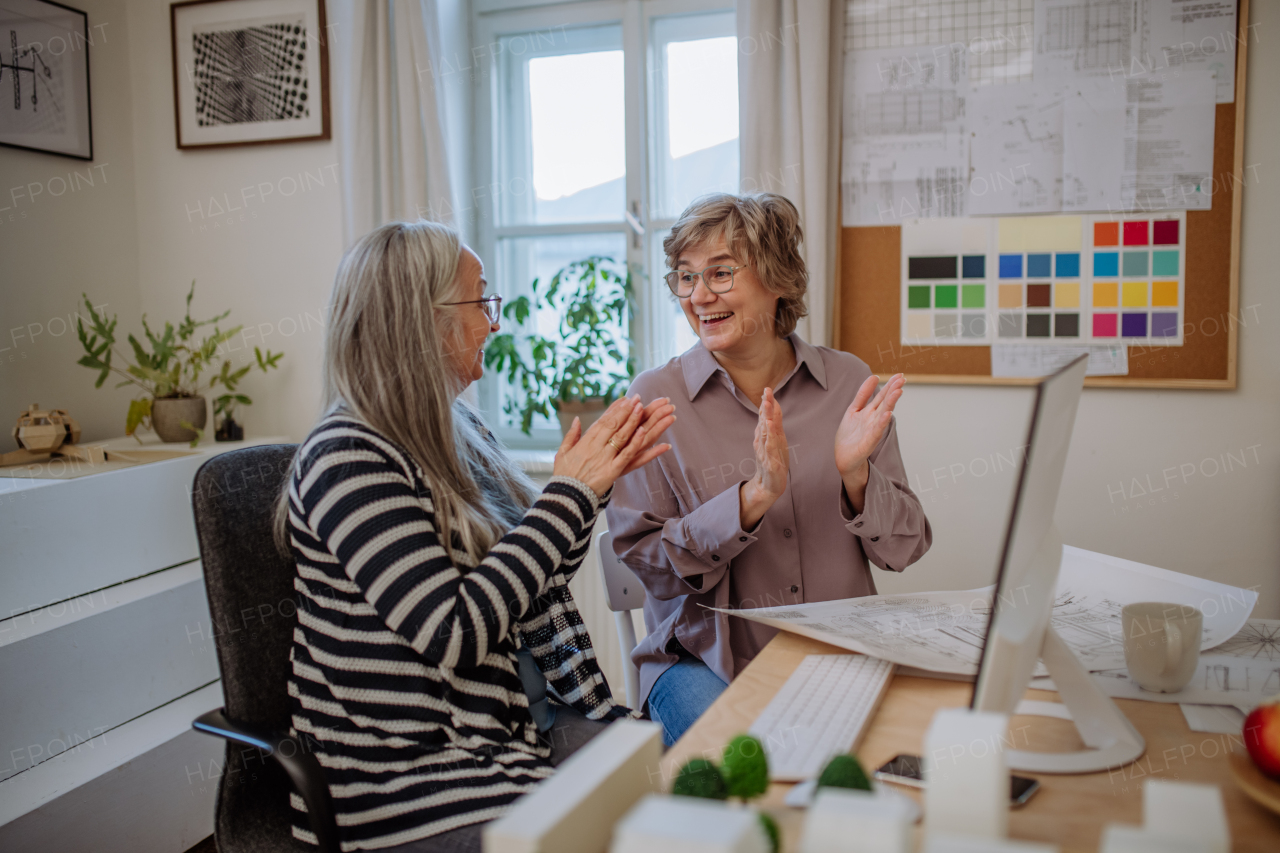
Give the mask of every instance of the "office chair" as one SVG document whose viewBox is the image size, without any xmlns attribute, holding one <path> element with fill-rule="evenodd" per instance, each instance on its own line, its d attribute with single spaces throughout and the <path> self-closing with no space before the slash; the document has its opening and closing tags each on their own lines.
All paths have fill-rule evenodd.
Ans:
<svg viewBox="0 0 1280 853">
<path fill-rule="evenodd" d="M 272 520 L 277 497 L 289 473 L 297 445 L 268 445 L 235 450 L 209 458 L 195 474 L 192 503 L 226 707 L 202 715 L 193 722 L 194 729 L 228 740 L 224 768 L 219 784 L 215 818 L 215 840 L 219 853 L 274 853 L 280 851 L 315 853 L 316 849 L 291 837 L 290 784 L 306 803 L 311 828 L 318 839 L 320 853 L 339 853 L 337 830 L 322 769 L 313 754 L 288 732 L 292 713 L 286 685 L 292 670 L 289 659 L 297 607 L 294 561 L 280 554 L 273 541 Z"/>
<path fill-rule="evenodd" d="M 637 643 L 631 611 L 643 607 L 645 599 L 644 587 L 637 577 L 615 554 L 610 533 L 606 529 L 597 536 L 598 559 L 605 592 L 606 605 L 614 615 L 622 656 L 627 706 L 636 710 L 639 693 L 638 671 L 632 660 L 631 655 Z"/>
</svg>

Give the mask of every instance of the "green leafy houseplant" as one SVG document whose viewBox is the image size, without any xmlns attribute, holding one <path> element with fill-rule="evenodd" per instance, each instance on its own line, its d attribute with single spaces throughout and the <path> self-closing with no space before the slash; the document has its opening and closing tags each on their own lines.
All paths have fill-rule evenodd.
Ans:
<svg viewBox="0 0 1280 853">
<path fill-rule="evenodd" d="M 205 387 L 210 392 L 221 383 L 226 392 L 214 399 L 214 414 L 229 414 L 235 406 L 251 404 L 251 399 L 238 391 L 239 383 L 255 365 L 264 373 L 277 366 L 284 354 L 254 348 L 255 362 L 234 370 L 231 360 L 223 354 L 222 345 L 241 332 L 242 325 L 223 331 L 216 325 L 230 314 L 229 310 L 211 319 L 195 321 L 189 312 L 195 285 L 194 280 L 186 299 L 186 314 L 177 327 L 167 321 L 159 334 L 150 327 L 144 313 L 142 321 L 146 345 L 131 333 L 127 338 L 133 353 L 132 362 L 116 350 L 117 315 L 100 314 L 85 294 L 85 304 L 90 320 L 88 330 L 82 317 L 77 322 L 78 337 L 86 353 L 77 363 L 100 372 L 94 386 L 100 388 L 111 373 L 124 377 L 115 387 L 134 385 L 147 395 L 131 401 L 126 420 L 126 433 L 134 436 L 139 426 L 150 429 L 153 403 L 160 400 L 201 398 L 201 376 L 210 370 L 216 371 Z M 214 328 L 197 341 L 196 331 L 211 324 Z M 183 426 L 195 431 L 199 440 L 199 427 L 185 422 Z"/>
<path fill-rule="evenodd" d="M 485 365 L 505 374 L 513 392 L 504 403 L 503 410 L 529 435 L 536 415 L 551 418 L 562 402 L 600 400 L 606 405 L 623 394 L 635 375 L 635 360 L 629 345 L 629 325 L 634 313 L 634 296 L 630 271 L 620 272 L 612 257 L 592 256 L 567 264 L 544 283 L 539 278 L 532 281 L 532 296 L 520 295 L 503 308 L 503 316 L 519 328 L 541 308 L 555 309 L 560 318 L 556 336 L 549 337 L 536 333 L 503 333 L 495 336 L 485 350 Z"/>
</svg>

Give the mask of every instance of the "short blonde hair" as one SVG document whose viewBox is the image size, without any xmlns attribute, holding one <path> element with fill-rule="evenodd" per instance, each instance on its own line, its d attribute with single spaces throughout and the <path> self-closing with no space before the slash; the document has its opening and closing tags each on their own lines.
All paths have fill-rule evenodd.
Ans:
<svg viewBox="0 0 1280 853">
<path fill-rule="evenodd" d="M 795 330 L 798 320 L 807 315 L 805 300 L 808 278 L 806 265 L 798 247 L 803 239 L 797 208 L 786 197 L 771 193 L 736 195 L 715 192 L 697 199 L 682 213 L 663 243 L 668 268 L 675 269 L 679 256 L 686 250 L 716 238 L 722 238 L 731 253 L 752 265 L 764 288 L 779 297 L 775 318 L 775 332 L 783 338 Z"/>
</svg>

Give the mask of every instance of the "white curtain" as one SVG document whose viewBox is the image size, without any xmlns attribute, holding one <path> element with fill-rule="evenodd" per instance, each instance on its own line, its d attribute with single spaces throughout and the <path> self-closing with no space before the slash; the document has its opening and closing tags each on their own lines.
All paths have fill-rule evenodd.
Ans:
<svg viewBox="0 0 1280 853">
<path fill-rule="evenodd" d="M 375 227 L 391 220 L 424 218 L 454 224 L 456 206 L 451 185 L 444 130 L 445 108 L 442 79 L 440 24 L 436 0 L 340 0 L 328 3 L 335 124 L 343 182 L 344 239 L 347 246 Z"/>
<path fill-rule="evenodd" d="M 736 16 L 739 41 L 739 96 L 741 139 L 741 184 L 743 192 L 768 191 L 786 195 L 800 211 L 805 237 L 803 248 L 809 274 L 808 317 L 801 320 L 797 331 L 811 344 L 832 345 L 835 314 L 841 91 L 845 0 L 736 0 Z"/>
</svg>

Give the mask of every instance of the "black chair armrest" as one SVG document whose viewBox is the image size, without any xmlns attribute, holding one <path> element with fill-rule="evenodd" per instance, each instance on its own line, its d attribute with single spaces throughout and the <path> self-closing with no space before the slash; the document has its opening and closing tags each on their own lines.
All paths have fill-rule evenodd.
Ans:
<svg viewBox="0 0 1280 853">
<path fill-rule="evenodd" d="M 319 762 L 297 739 L 287 734 L 232 721 L 225 714 L 223 709 L 216 709 L 203 714 L 191 723 L 194 729 L 233 742 L 257 748 L 271 756 L 286 772 L 306 805 L 310 825 L 319 842 L 319 853 L 340 853 L 336 824 L 333 814 L 328 787 Z"/>
</svg>

